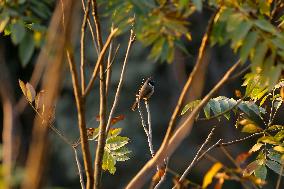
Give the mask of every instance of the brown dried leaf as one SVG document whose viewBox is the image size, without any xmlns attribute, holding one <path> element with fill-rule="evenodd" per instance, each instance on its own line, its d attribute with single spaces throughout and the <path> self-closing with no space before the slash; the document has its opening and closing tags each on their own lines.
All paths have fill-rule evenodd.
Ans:
<svg viewBox="0 0 284 189">
<path fill-rule="evenodd" d="M 33 102 L 35 98 L 36 94 L 35 90 L 31 84 L 27 82 L 26 85 L 26 96 L 29 102 Z"/>
<path fill-rule="evenodd" d="M 44 110 L 44 90 L 42 90 L 36 95 L 35 100 L 35 106 L 36 110 L 38 110 L 41 114 Z"/>
<path fill-rule="evenodd" d="M 245 152 L 240 154 L 236 157 L 236 163 L 240 165 L 241 164 L 252 154 L 249 152 Z"/>
</svg>

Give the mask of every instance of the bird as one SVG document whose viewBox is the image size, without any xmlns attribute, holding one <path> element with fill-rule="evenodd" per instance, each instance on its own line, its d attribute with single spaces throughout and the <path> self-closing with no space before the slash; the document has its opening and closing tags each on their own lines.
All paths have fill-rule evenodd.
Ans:
<svg viewBox="0 0 284 189">
<path fill-rule="evenodd" d="M 134 104 L 132 106 L 132 111 L 135 111 L 137 109 L 138 103 L 140 103 L 141 98 L 142 99 L 146 101 L 150 99 L 149 98 L 153 95 L 154 91 L 154 86 L 155 84 L 151 77 L 147 78 L 146 80 L 141 86 L 138 92 L 138 94 L 136 94 L 136 98 Z"/>
</svg>

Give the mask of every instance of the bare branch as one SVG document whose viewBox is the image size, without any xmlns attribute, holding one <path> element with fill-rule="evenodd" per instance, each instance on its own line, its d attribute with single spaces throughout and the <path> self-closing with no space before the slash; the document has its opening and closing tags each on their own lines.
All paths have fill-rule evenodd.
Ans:
<svg viewBox="0 0 284 189">
<path fill-rule="evenodd" d="M 93 84 L 98 73 L 99 69 L 99 65 L 102 64 L 103 60 L 104 57 L 108 47 L 109 47 L 110 43 L 115 35 L 115 34 L 118 30 L 116 27 L 110 34 L 103 48 L 100 53 L 95 66 L 93 73 L 89 82 L 86 88 L 85 92 L 83 96 L 86 97 L 90 91 Z"/>
<path fill-rule="evenodd" d="M 84 71 L 85 59 L 85 43 L 84 45 L 85 35 L 86 25 L 89 12 L 90 4 L 91 4 L 91 0 L 87 0 L 87 4 L 86 8 L 84 12 L 84 16 L 81 28 L 81 37 L 80 41 L 81 51 L 80 57 L 81 62 L 80 66 L 81 86 L 81 93 L 84 94 L 85 88 L 85 75 Z"/>
<path fill-rule="evenodd" d="M 81 189 L 85 189 L 84 179 L 83 178 L 83 174 L 80 162 L 78 156 L 76 147 L 73 147 L 75 158 L 78 171 L 80 180 L 81 188 Z"/>
<path fill-rule="evenodd" d="M 216 128 L 216 126 L 214 126 L 211 130 L 206 139 L 201 146 L 197 152 L 194 158 L 190 164 L 181 176 L 179 180 L 179 182 L 181 182 L 185 179 L 188 174 L 190 170 L 198 159 L 199 155 L 207 143 L 208 143 L 212 136 L 214 131 Z M 173 187 L 176 188 L 176 186 Z"/>
<path fill-rule="evenodd" d="M 106 128 L 106 132 L 107 134 L 110 128 L 111 122 L 111 121 L 119 100 L 120 94 L 121 89 L 124 77 L 126 65 L 128 61 L 129 53 L 132 45 L 135 40 L 135 36 L 133 30 L 132 31 L 131 29 L 130 34 L 128 45 L 125 56 L 122 68 L 119 82 L 117 88 L 113 104 L 109 115 L 107 124 Z"/>
<path fill-rule="evenodd" d="M 240 61 L 237 61 L 227 72 L 223 77 L 215 86 L 202 100 L 197 107 L 195 107 L 193 111 L 191 113 L 186 119 L 178 128 L 177 130 L 170 139 L 169 143 L 163 143 L 158 151 L 154 157 L 144 165 L 144 166 L 138 173 L 130 182 L 127 186 L 126 188 L 131 189 L 137 189 L 142 187 L 142 186 L 150 176 L 149 172 L 158 164 L 161 164 L 164 158 L 166 157 L 170 157 L 171 155 L 185 138 L 191 131 L 195 118 L 199 112 L 207 103 L 212 97 L 227 81 L 229 77 L 241 63 Z"/>
</svg>

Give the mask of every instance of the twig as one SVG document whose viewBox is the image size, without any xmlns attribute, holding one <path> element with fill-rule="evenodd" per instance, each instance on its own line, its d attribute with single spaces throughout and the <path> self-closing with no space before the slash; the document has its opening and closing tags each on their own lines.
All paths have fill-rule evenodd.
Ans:
<svg viewBox="0 0 284 189">
<path fill-rule="evenodd" d="M 166 171 L 170 173 L 176 177 L 180 177 L 179 173 L 178 173 L 170 168 L 168 166 L 166 170 Z M 198 184 L 187 179 L 184 179 L 184 181 L 185 181 L 189 184 L 199 189 L 200 188 L 202 187 Z"/>
<path fill-rule="evenodd" d="M 149 149 L 151 149 L 151 145 L 149 141 L 149 133 L 145 122 L 144 119 L 140 105 L 140 102 L 138 102 L 138 109 L 142 124 L 144 130 L 148 140 Z M 151 150 L 150 151 L 151 153 Z"/>
<path fill-rule="evenodd" d="M 98 45 L 98 49 L 100 53 L 101 53 L 103 46 L 101 31 L 99 20 L 99 18 L 97 8 L 97 4 L 96 0 L 92 0 L 92 14 L 95 24 L 96 28 L 96 32 Z"/>
<path fill-rule="evenodd" d="M 283 175 L 282 174 L 284 169 L 284 165 L 283 162 L 280 170 L 280 175 L 279 173 L 278 177 L 275 189 L 280 189 L 280 185 L 281 181 Z"/>
<path fill-rule="evenodd" d="M 79 175 L 81 187 L 81 189 L 85 189 L 85 185 L 84 182 L 82 169 L 80 164 L 78 156 L 76 147 L 73 147 L 74 152 L 75 156 L 76 163 Z"/>
<path fill-rule="evenodd" d="M 218 146 L 218 145 L 222 140 L 223 139 L 219 139 L 219 140 L 205 151 L 200 155 L 196 161 L 196 163 L 200 161 L 205 155 L 206 154 L 213 149 Z"/>
<path fill-rule="evenodd" d="M 177 130 L 170 139 L 169 142 L 163 142 L 160 148 L 157 152 L 155 156 L 144 165 L 144 166 L 137 174 L 128 184 L 126 188 L 131 189 L 138 189 L 142 187 L 142 186 L 150 176 L 149 173 L 156 165 L 161 163 L 164 159 L 166 157 L 170 157 L 171 155 L 185 138 L 190 132 L 194 122 L 196 116 L 203 107 L 207 104 L 210 99 L 227 81 L 229 77 L 241 63 L 240 61 L 237 61 L 226 73 L 223 77 L 215 86 L 202 100 L 197 107 L 195 107 L 193 111 L 191 113 L 186 119 L 183 123 L 181 123 Z"/>
<path fill-rule="evenodd" d="M 250 135 L 246 137 L 231 141 L 222 143 L 217 145 L 220 146 L 227 146 L 242 142 L 253 137 L 263 134 L 263 132 L 258 132 L 260 133 L 255 133 Z"/>
<path fill-rule="evenodd" d="M 112 68 L 111 70 L 112 66 L 111 68 L 112 61 L 111 63 L 112 56 L 113 44 L 112 40 L 109 47 L 109 49 L 107 61 L 107 68 L 105 72 L 106 72 L 106 96 L 108 96 L 109 85 L 111 80 L 111 76 Z M 112 31 L 113 29 L 113 25 L 112 23 L 111 30 Z"/>
<path fill-rule="evenodd" d="M 135 36 L 133 31 L 132 28 L 130 32 L 130 36 L 129 40 L 128 45 L 125 56 L 122 68 L 119 82 L 117 88 L 113 104 L 109 115 L 107 124 L 106 128 L 106 132 L 107 134 L 110 128 L 111 122 L 113 115 L 115 111 L 119 100 L 120 94 L 121 89 L 125 72 L 126 65 L 128 61 L 129 53 L 132 45 L 135 39 Z"/>
<path fill-rule="evenodd" d="M 236 79 L 242 75 L 248 70 L 250 69 L 251 65 L 250 63 L 248 66 L 247 66 L 239 72 L 236 74 L 230 77 L 229 81 L 232 81 Z"/>
<path fill-rule="evenodd" d="M 90 91 L 93 84 L 98 73 L 99 69 L 99 65 L 102 64 L 103 60 L 104 57 L 108 47 L 109 47 L 110 43 L 112 40 L 115 34 L 118 30 L 116 27 L 110 34 L 105 44 L 100 52 L 99 56 L 96 63 L 95 67 L 93 71 L 93 73 L 89 82 L 86 88 L 84 95 L 83 95 L 84 97 L 87 96 Z"/>
<path fill-rule="evenodd" d="M 85 47 L 84 49 L 85 43 L 84 45 L 85 35 L 86 25 L 89 12 L 89 11 L 91 0 L 87 0 L 87 4 L 86 8 L 84 12 L 83 23 L 82 21 L 81 32 L 80 46 L 81 48 L 80 60 L 81 62 L 80 66 L 81 86 L 81 93 L 84 94 L 85 88 L 85 75 L 84 71 L 85 59 Z"/>
<path fill-rule="evenodd" d="M 118 44 L 114 54 L 110 62 L 110 64 L 108 64 L 108 66 L 105 71 L 106 74 L 108 71 L 111 67 L 117 54 L 120 47 L 120 44 Z"/>
<path fill-rule="evenodd" d="M 92 25 L 90 21 L 89 17 L 87 17 L 87 21 L 91 34 L 94 45 L 94 46 L 96 50 L 97 55 L 99 55 L 99 53 L 95 38 L 95 35 L 93 30 Z M 86 13 L 85 4 L 84 5 L 84 0 L 82 0 L 82 5 L 84 12 L 85 13 Z"/>
<path fill-rule="evenodd" d="M 148 139 L 151 155 L 153 158 L 155 154 L 153 147 L 152 138 L 152 133 L 151 120 L 151 116 L 150 109 L 148 101 L 145 101 L 146 110 L 147 110 L 148 126 Z"/>
<path fill-rule="evenodd" d="M 165 169 L 164 167 L 165 171 L 159 182 L 158 182 L 154 188 L 154 189 L 158 189 L 162 184 L 165 180 L 166 178 L 167 169 L 168 165 L 168 160 L 169 159 L 165 160 Z"/>
<path fill-rule="evenodd" d="M 211 130 L 206 139 L 201 146 L 197 152 L 194 158 L 190 164 L 186 169 L 179 179 L 179 182 L 183 181 L 188 174 L 190 170 L 198 159 L 199 155 L 205 146 L 209 141 L 211 138 L 213 134 L 215 129 L 216 129 L 216 126 L 214 126 Z M 176 186 L 175 186 L 172 188 L 176 188 Z"/>
<path fill-rule="evenodd" d="M 224 146 L 220 146 L 220 148 L 222 151 L 234 165 L 239 169 L 242 169 L 240 167 L 233 158 L 230 154 L 226 149 Z"/>
</svg>

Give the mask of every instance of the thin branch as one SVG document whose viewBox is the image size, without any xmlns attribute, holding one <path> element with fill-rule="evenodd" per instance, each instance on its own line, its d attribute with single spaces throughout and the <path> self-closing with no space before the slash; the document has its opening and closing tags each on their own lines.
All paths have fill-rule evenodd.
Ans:
<svg viewBox="0 0 284 189">
<path fill-rule="evenodd" d="M 166 179 L 166 175 L 168 166 L 168 160 L 169 159 L 165 160 L 165 169 L 164 167 L 165 171 L 159 182 L 158 182 L 154 188 L 154 189 L 158 189 L 162 184 L 165 180 Z"/>
<path fill-rule="evenodd" d="M 239 169 L 242 169 L 240 167 L 233 158 L 230 154 L 226 149 L 224 146 L 220 146 L 220 148 L 222 151 L 233 164 Z"/>
<path fill-rule="evenodd" d="M 209 21 L 206 31 L 202 39 L 202 41 L 199 50 L 198 56 L 194 67 L 190 75 L 189 76 L 187 81 L 183 88 L 174 111 L 169 122 L 169 123 L 166 134 L 164 138 L 162 146 L 163 145 L 167 145 L 172 134 L 172 132 L 178 116 L 181 110 L 184 100 L 189 89 L 193 82 L 196 78 L 197 73 L 201 70 L 203 62 L 204 55 L 207 47 L 209 43 L 209 39 L 214 23 L 214 21 L 219 12 L 220 8 L 218 8 L 214 13 Z"/>
<path fill-rule="evenodd" d="M 120 47 L 120 44 L 118 44 L 114 54 L 110 62 L 110 64 L 108 64 L 108 66 L 105 71 L 106 74 L 108 71 L 111 67 L 114 61 Z"/>
<path fill-rule="evenodd" d="M 150 150 L 151 148 L 151 143 L 149 141 L 149 133 L 145 122 L 144 119 L 140 105 L 140 102 L 138 102 L 138 109 L 142 124 L 144 130 L 147 137 L 149 148 Z M 151 153 L 151 150 L 150 151 Z"/>
<path fill-rule="evenodd" d="M 106 128 L 106 132 L 107 134 L 110 128 L 111 122 L 111 121 L 113 117 L 115 111 L 118 104 L 119 99 L 120 95 L 121 87 L 122 89 L 123 80 L 125 72 L 126 65 L 128 61 L 129 53 L 132 45 L 135 40 L 135 36 L 133 30 L 130 31 L 130 36 L 129 40 L 128 45 L 125 56 L 122 68 L 119 82 L 117 88 L 113 104 L 109 115 L 107 124 Z"/>
<path fill-rule="evenodd" d="M 95 35 L 93 30 L 92 25 L 88 16 L 87 19 L 88 26 L 90 30 L 92 38 L 92 40 L 94 44 L 94 46 L 96 50 L 97 55 L 99 55 L 99 53 L 95 38 Z M 86 14 L 85 3 L 84 5 L 84 0 L 82 0 L 82 6 L 85 14 Z"/>
<path fill-rule="evenodd" d="M 92 14 L 95 24 L 96 28 L 96 32 L 98 45 L 98 49 L 100 53 L 101 53 L 103 46 L 101 31 L 101 29 L 99 19 L 97 7 L 97 3 L 96 0 L 92 0 Z"/>
<path fill-rule="evenodd" d="M 200 161 L 205 155 L 206 154 L 213 149 L 218 146 L 218 145 L 222 140 L 223 139 L 219 139 L 218 141 L 211 146 L 205 151 L 200 155 L 196 161 L 196 163 Z"/>
<path fill-rule="evenodd" d="M 137 174 L 128 184 L 126 188 L 131 189 L 138 189 L 142 187 L 142 186 L 150 176 L 149 172 L 158 164 L 162 163 L 165 157 L 170 157 L 171 155 L 185 138 L 191 131 L 195 118 L 199 112 L 208 102 L 212 97 L 227 81 L 229 77 L 241 63 L 241 61 L 237 61 L 226 73 L 223 77 L 215 86 L 202 100 L 197 107 L 195 107 L 193 111 L 191 113 L 186 119 L 183 123 L 181 123 L 177 130 L 170 139 L 169 142 L 163 143 L 158 151 L 154 157 L 144 165 L 144 166 Z"/>
<path fill-rule="evenodd" d="M 80 180 L 81 188 L 81 189 L 85 189 L 84 179 L 83 178 L 83 174 L 80 162 L 78 156 L 76 147 L 73 147 L 75 158 L 78 171 Z"/>
<path fill-rule="evenodd" d="M 83 100 L 79 84 L 79 81 L 77 73 L 75 64 L 73 60 L 73 56 L 71 55 L 70 50 L 67 50 L 67 57 L 72 78 L 73 88 L 75 97 L 76 105 L 78 113 L 77 112 L 78 120 L 78 126 L 80 131 L 80 135 L 82 150 L 83 157 L 84 163 L 84 167 L 86 171 L 87 183 L 86 185 L 87 189 L 92 189 L 93 187 L 93 182 L 94 178 L 92 172 L 93 172 L 92 168 L 91 157 L 89 149 L 89 145 L 87 137 L 86 129 L 85 114 L 84 100 Z"/>
<path fill-rule="evenodd" d="M 250 63 L 248 66 L 247 66 L 236 74 L 230 77 L 229 81 L 232 81 L 238 78 L 242 75 L 247 71 L 250 69 L 251 65 Z"/>
<path fill-rule="evenodd" d="M 250 135 L 246 137 L 231 141 L 222 143 L 220 144 L 217 145 L 219 146 L 227 146 L 242 142 L 249 139 L 259 135 L 263 134 L 263 132 L 258 132 L 260 133 L 255 133 Z"/>
<path fill-rule="evenodd" d="M 179 180 L 179 182 L 183 181 L 186 177 L 193 166 L 198 159 L 199 155 L 207 143 L 208 143 L 212 136 L 216 128 L 216 126 L 214 126 L 211 130 L 206 139 L 201 146 L 197 152 L 194 158 L 190 164 L 181 176 Z M 176 188 L 176 187 L 177 186 L 173 187 Z"/>
<path fill-rule="evenodd" d="M 84 94 L 85 88 L 85 75 L 84 71 L 85 59 L 85 46 L 84 42 L 85 38 L 86 25 L 89 12 L 90 4 L 91 4 L 91 0 L 87 0 L 87 5 L 85 11 L 81 28 L 81 37 L 80 41 L 81 51 L 80 58 L 81 63 L 80 65 L 81 87 L 81 93 Z"/>
<path fill-rule="evenodd" d="M 108 96 L 109 85 L 111 80 L 112 66 L 111 68 L 112 61 L 111 63 L 112 58 L 113 54 L 112 56 L 113 45 L 113 41 L 111 41 L 109 48 L 108 56 L 107 61 L 107 68 L 105 72 L 106 72 L 106 96 Z M 113 25 L 112 23 L 111 30 L 112 31 L 113 29 Z"/>
<path fill-rule="evenodd" d="M 154 152 L 152 140 L 152 131 L 151 120 L 151 116 L 150 109 L 148 101 L 145 101 L 146 110 L 147 110 L 148 126 L 148 139 L 151 155 L 153 158 L 155 153 L 156 152 Z"/>
<path fill-rule="evenodd" d="M 98 58 L 90 80 L 86 88 L 85 92 L 83 96 L 86 97 L 90 91 L 93 84 L 98 73 L 99 69 L 99 65 L 102 64 L 105 54 L 110 44 L 110 43 L 114 37 L 116 32 L 119 30 L 116 27 L 110 34 L 104 46 L 103 45 L 103 49 L 101 50 Z"/>
</svg>

